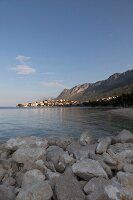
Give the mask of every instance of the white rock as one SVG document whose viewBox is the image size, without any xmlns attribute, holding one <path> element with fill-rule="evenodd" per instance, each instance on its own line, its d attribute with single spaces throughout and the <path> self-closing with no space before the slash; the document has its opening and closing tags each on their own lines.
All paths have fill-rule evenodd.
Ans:
<svg viewBox="0 0 133 200">
<path fill-rule="evenodd" d="M 45 159 L 46 155 L 46 151 L 45 148 L 41 147 L 21 147 L 12 155 L 14 156 L 12 156 L 14 160 L 18 163 L 25 163 L 29 161 L 35 161 L 41 159 Z"/>
<path fill-rule="evenodd" d="M 111 140 L 113 140 L 109 137 L 104 138 L 100 139 L 96 149 L 96 153 L 101 154 L 107 151 L 108 146 L 111 144 Z"/>
<path fill-rule="evenodd" d="M 98 161 L 93 160 L 89 159 L 85 159 L 85 160 L 78 161 L 77 163 L 73 164 L 72 169 L 74 173 L 75 174 L 80 177 L 84 179 L 84 180 L 88 180 L 93 177 L 102 177 L 107 178 L 107 174 L 102 167 Z"/>
<path fill-rule="evenodd" d="M 45 175 L 43 175 L 41 171 L 37 169 L 32 169 L 34 170 L 27 171 L 23 176 L 22 184 L 22 188 L 27 188 L 34 184 L 38 182 L 44 181 L 45 179 Z"/>
</svg>

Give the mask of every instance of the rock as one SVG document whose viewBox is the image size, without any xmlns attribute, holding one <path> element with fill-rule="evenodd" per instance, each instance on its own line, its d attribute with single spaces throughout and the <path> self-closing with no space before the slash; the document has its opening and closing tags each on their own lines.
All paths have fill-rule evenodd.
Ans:
<svg viewBox="0 0 133 200">
<path fill-rule="evenodd" d="M 114 154 L 118 154 L 122 152 L 130 150 L 130 151 L 133 150 L 133 143 L 117 143 L 113 145 L 110 145 L 108 151 L 112 152 Z"/>
<path fill-rule="evenodd" d="M 104 178 L 100 177 L 97 178 L 95 177 L 93 178 L 88 182 L 87 183 L 84 187 L 84 191 L 87 195 L 88 194 L 98 191 L 100 194 L 100 190 L 101 192 L 107 184 L 108 182 L 109 181 Z"/>
<path fill-rule="evenodd" d="M 81 145 L 86 146 L 88 144 L 92 144 L 94 141 L 92 134 L 88 131 L 87 131 L 83 133 L 82 133 L 80 137 L 79 142 Z"/>
<path fill-rule="evenodd" d="M 38 169 L 44 173 L 45 174 L 47 170 L 47 166 L 46 168 L 45 163 L 43 160 L 37 160 L 35 163 L 36 169 Z"/>
<path fill-rule="evenodd" d="M 8 160 L 4 159 L 0 159 L 0 163 L 5 170 L 7 170 L 11 169 L 11 162 L 8 158 Z"/>
<path fill-rule="evenodd" d="M 3 184 L 7 186 L 14 186 L 16 182 L 16 181 L 13 177 L 9 176 L 8 177 L 4 177 L 2 181 Z"/>
<path fill-rule="evenodd" d="M 6 185 L 0 185 L 0 200 L 15 200 L 15 198 L 16 196 L 14 191 L 13 188 L 5 186 Z"/>
<path fill-rule="evenodd" d="M 103 138 L 99 139 L 99 142 L 96 149 L 96 153 L 101 154 L 107 151 L 108 146 L 111 144 L 112 138 L 108 137 Z"/>
<path fill-rule="evenodd" d="M 73 164 L 74 160 L 72 156 L 70 156 L 67 152 L 63 151 L 63 149 L 57 146 L 50 146 L 47 150 L 46 156 L 46 160 L 52 162 L 54 165 L 55 169 L 59 172 L 63 172 L 65 170 L 66 166 L 70 164 L 70 165 Z"/>
<path fill-rule="evenodd" d="M 130 196 L 128 199 L 127 197 L 127 195 L 125 199 L 125 195 L 129 192 L 129 194 L 131 194 L 130 191 L 125 188 L 123 188 L 119 182 L 118 182 L 116 178 L 114 178 L 110 180 L 104 180 L 106 181 L 101 180 L 101 185 L 99 180 L 98 182 L 99 177 L 96 181 L 96 179 L 91 179 L 88 184 L 90 184 L 87 186 L 89 186 L 87 191 L 89 194 L 86 199 L 87 200 L 131 200 Z"/>
<path fill-rule="evenodd" d="M 27 188 L 34 184 L 38 182 L 44 181 L 45 179 L 45 177 L 40 170 L 36 169 L 32 169 L 34 170 L 27 171 L 23 176 L 22 184 L 22 188 Z"/>
<path fill-rule="evenodd" d="M 66 173 L 62 175 L 57 179 L 56 178 L 55 187 L 55 192 L 58 200 L 84 200 L 85 198 L 85 197 L 80 186 L 79 182 L 77 180 L 70 171 L 67 171 Z"/>
<path fill-rule="evenodd" d="M 110 179 L 112 176 L 112 172 L 110 168 L 104 161 L 102 156 L 98 154 L 92 153 L 90 153 L 89 156 L 90 159 L 97 160 L 103 168 L 109 177 Z"/>
<path fill-rule="evenodd" d="M 104 162 L 110 165 L 117 165 L 117 161 L 111 157 L 108 153 L 104 153 L 102 154 Z"/>
<path fill-rule="evenodd" d="M 126 164 L 123 166 L 123 170 L 126 172 L 132 173 L 133 175 L 133 164 Z"/>
<path fill-rule="evenodd" d="M 21 190 L 18 195 L 16 199 L 17 200 L 51 200 L 52 196 L 53 196 L 53 192 L 50 186 L 47 182 L 37 182 L 37 183 L 28 188 L 24 190 Z"/>
<path fill-rule="evenodd" d="M 46 155 L 46 150 L 42 147 L 21 147 L 12 155 L 14 156 L 12 156 L 14 160 L 18 163 L 25 163 L 29 161 L 33 161 L 33 162 L 37 160 L 42 159 L 42 160 L 45 159 Z"/>
<path fill-rule="evenodd" d="M 47 170 L 46 177 L 48 181 L 49 179 L 49 184 L 51 185 L 52 189 L 54 189 L 56 178 L 57 180 L 60 176 L 60 173 L 56 172 L 52 172 L 51 170 Z"/>
<path fill-rule="evenodd" d="M 117 136 L 113 137 L 112 142 L 115 143 L 132 143 L 133 141 L 133 134 L 131 132 L 127 130 L 124 130 L 120 132 Z"/>
<path fill-rule="evenodd" d="M 104 187 L 104 191 L 107 196 L 109 200 L 125 200 L 122 198 L 121 197 L 121 189 L 122 191 L 121 184 L 120 186 L 117 182 L 111 181 L 113 182 L 109 182 L 111 183 L 109 184 Z M 128 200 L 128 199 L 124 199 L 126 200 Z"/>
<path fill-rule="evenodd" d="M 2 152 L 0 156 L 1 159 L 7 159 L 9 153 L 6 151 L 4 152 Z"/>
<path fill-rule="evenodd" d="M 40 170 L 42 173 L 46 173 L 47 169 L 47 167 L 45 165 L 45 161 L 41 160 L 38 160 L 34 162 L 35 161 L 30 160 L 24 163 L 23 171 L 27 171 L 31 170 L 36 169 Z"/>
<path fill-rule="evenodd" d="M 79 181 L 81 189 L 83 190 L 84 186 L 86 185 L 87 181 L 83 180 L 81 180 Z"/>
<path fill-rule="evenodd" d="M 4 170 L 3 168 L 0 164 L 0 183 L 3 178 L 6 172 L 5 168 Z"/>
<path fill-rule="evenodd" d="M 15 179 L 18 187 L 21 187 L 24 173 L 21 171 L 20 171 L 16 173 L 16 175 Z"/>
<path fill-rule="evenodd" d="M 63 136 L 59 137 L 55 136 L 49 136 L 51 137 L 47 137 L 48 142 L 49 146 L 59 146 L 59 147 L 64 149 L 65 151 L 66 149 L 66 147 L 70 144 L 72 143 L 73 139 L 71 137 L 65 136 L 61 137 Z"/>
<path fill-rule="evenodd" d="M 68 144 L 67 151 L 72 154 L 73 154 L 75 159 L 78 160 L 80 160 L 88 158 L 89 153 L 91 152 L 95 153 L 96 145 L 96 144 L 89 145 L 83 146 L 81 146 L 78 142 L 74 141 L 74 142 L 69 145 Z"/>
<path fill-rule="evenodd" d="M 98 176 L 102 177 L 107 178 L 107 174 L 102 167 L 98 161 L 93 160 L 89 159 L 85 159 L 85 160 L 78 161 L 77 163 L 73 164 L 72 169 L 74 173 L 75 174 L 81 178 L 85 180 L 88 180 L 93 177 L 100 177 Z"/>
<path fill-rule="evenodd" d="M 45 163 L 46 167 L 52 171 L 52 172 L 56 172 L 56 170 L 54 165 L 50 160 L 49 162 L 45 161 Z"/>
<path fill-rule="evenodd" d="M 133 150 L 123 150 L 125 151 L 121 151 L 121 152 L 116 154 L 117 160 L 122 160 L 120 161 L 128 159 L 132 160 L 133 158 Z"/>
<path fill-rule="evenodd" d="M 110 167 L 105 163 L 101 160 L 98 160 L 98 161 L 107 174 L 109 178 L 112 178 L 113 176 L 113 174 Z"/>
<path fill-rule="evenodd" d="M 48 147 L 48 141 L 45 139 L 43 139 L 38 137 L 32 136 L 28 136 L 30 137 L 18 137 L 10 139 L 6 142 L 5 147 L 6 148 L 10 150 L 15 150 L 21 147 L 22 146 L 28 146 L 33 145 L 37 147 L 41 147 L 46 148 Z"/>
<path fill-rule="evenodd" d="M 118 171 L 117 176 L 119 182 L 123 187 L 130 188 L 132 189 L 133 187 L 133 174 L 125 172 L 119 172 Z"/>
</svg>

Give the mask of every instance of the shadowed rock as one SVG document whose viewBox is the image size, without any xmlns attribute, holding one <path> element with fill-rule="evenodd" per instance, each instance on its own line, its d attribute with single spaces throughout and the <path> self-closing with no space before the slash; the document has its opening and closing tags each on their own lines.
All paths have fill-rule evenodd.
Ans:
<svg viewBox="0 0 133 200">
<path fill-rule="evenodd" d="M 56 180 L 55 187 L 55 192 L 58 200 L 84 200 L 85 198 L 85 197 L 79 183 L 75 177 L 73 175 L 71 171 L 67 171 L 66 173 L 62 175 Z"/>
</svg>

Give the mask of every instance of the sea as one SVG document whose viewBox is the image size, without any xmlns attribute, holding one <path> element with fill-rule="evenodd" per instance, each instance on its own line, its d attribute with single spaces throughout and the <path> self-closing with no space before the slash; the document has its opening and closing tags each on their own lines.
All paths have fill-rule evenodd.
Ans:
<svg viewBox="0 0 133 200">
<path fill-rule="evenodd" d="M 78 107 L 43 107 L 41 108 L 0 108 L 0 142 L 3 142 L 11 138 L 18 136 L 38 136 L 42 137 L 47 136 L 65 136 L 67 135 L 75 138 L 75 139 L 79 138 L 80 134 L 89 131 L 93 134 L 96 139 L 102 137 L 116 135 L 123 129 L 127 129 L 133 132 L 133 120 L 129 118 L 112 114 L 107 108 L 100 108 Z"/>
</svg>

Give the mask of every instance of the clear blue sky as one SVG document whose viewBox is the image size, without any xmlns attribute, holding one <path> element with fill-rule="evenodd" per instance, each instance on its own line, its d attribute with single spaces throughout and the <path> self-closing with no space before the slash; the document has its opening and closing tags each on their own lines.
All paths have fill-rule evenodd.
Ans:
<svg viewBox="0 0 133 200">
<path fill-rule="evenodd" d="M 133 68 L 133 0 L 11 0 L 0 0 L 0 106 L 13 105 L 22 102 L 30 101 L 44 97 L 51 96 L 55 97 L 65 88 L 70 88 L 78 84 L 88 82 L 93 82 L 104 79 L 116 72 L 122 72 Z"/>
</svg>

